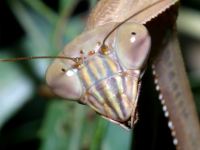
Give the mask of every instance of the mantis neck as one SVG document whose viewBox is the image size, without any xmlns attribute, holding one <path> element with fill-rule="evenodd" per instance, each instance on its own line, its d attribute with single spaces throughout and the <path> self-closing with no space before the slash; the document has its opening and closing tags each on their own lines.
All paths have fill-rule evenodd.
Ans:
<svg viewBox="0 0 200 150">
<path fill-rule="evenodd" d="M 151 58 L 154 65 L 153 69 L 154 71 L 156 86 L 160 94 L 159 98 L 162 102 L 168 109 L 164 113 L 169 112 L 169 119 L 171 120 L 172 126 L 170 128 L 174 137 L 174 144 L 177 145 L 177 149 L 186 150 L 195 150 L 200 149 L 200 132 L 199 123 L 192 95 L 184 67 L 184 65 L 176 37 L 176 32 L 172 29 L 171 31 L 170 29 L 171 35 L 167 38 L 167 42 L 158 49 L 159 53 L 154 56 L 154 58 Z M 140 10 L 141 10 L 154 3 L 158 2 L 158 0 L 145 0 L 141 1 L 131 0 L 101 0 L 97 5 L 90 15 L 88 20 L 86 29 L 91 29 L 104 24 L 111 22 L 121 22 Z M 164 0 L 160 3 L 157 3 L 152 7 L 145 10 L 136 16 L 131 19 L 130 21 L 143 24 L 147 22 L 152 20 L 167 9 L 175 4 L 178 0 Z"/>
</svg>

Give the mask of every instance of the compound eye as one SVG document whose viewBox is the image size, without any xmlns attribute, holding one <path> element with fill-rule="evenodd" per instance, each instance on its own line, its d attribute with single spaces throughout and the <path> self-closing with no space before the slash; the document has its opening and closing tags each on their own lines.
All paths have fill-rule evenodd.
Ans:
<svg viewBox="0 0 200 150">
<path fill-rule="evenodd" d="M 117 33 L 115 40 L 116 52 L 122 65 L 126 68 L 129 69 L 140 69 L 143 67 L 147 60 L 150 50 L 151 42 L 150 37 L 147 30 L 143 25 L 131 23 L 126 23 L 122 25 L 121 25 L 118 30 Z"/>
<path fill-rule="evenodd" d="M 82 95 L 82 87 L 81 82 L 77 74 L 77 70 L 69 69 L 70 65 L 66 64 L 65 64 L 58 59 L 56 59 L 50 66 L 47 71 L 46 75 L 46 79 L 47 83 L 51 88 L 54 93 L 59 96 L 63 98 L 74 100 L 79 100 Z"/>
</svg>

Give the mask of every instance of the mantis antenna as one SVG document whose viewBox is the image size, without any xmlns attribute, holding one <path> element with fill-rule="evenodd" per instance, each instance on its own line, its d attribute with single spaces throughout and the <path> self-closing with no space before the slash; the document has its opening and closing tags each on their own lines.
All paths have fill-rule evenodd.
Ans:
<svg viewBox="0 0 200 150">
<path fill-rule="evenodd" d="M 76 58 L 64 56 L 31 56 L 29 57 L 22 57 L 10 58 L 0 59 L 0 62 L 9 62 L 22 61 L 27 60 L 42 59 L 57 59 L 55 58 L 62 59 L 66 59 L 74 61 L 75 63 L 79 63 L 81 60 L 81 58 L 79 57 L 74 57 Z"/>
</svg>

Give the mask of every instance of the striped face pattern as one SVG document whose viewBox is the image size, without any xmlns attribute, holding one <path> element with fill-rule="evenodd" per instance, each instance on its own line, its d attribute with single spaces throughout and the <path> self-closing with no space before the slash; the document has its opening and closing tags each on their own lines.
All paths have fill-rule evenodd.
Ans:
<svg viewBox="0 0 200 150">
<path fill-rule="evenodd" d="M 99 114 L 108 120 L 127 128 L 133 128 L 133 127 L 137 120 L 137 106 L 138 96 L 140 92 L 141 79 L 149 53 L 150 47 L 150 38 L 148 32 L 144 26 L 132 23 L 125 23 L 118 28 L 107 40 L 102 46 L 103 39 L 116 24 L 112 23 L 107 25 L 96 28 L 95 29 L 84 33 L 76 39 L 66 46 L 65 50 L 59 55 L 74 58 L 79 58 L 77 63 L 69 60 L 64 60 L 56 59 L 48 69 L 46 77 L 48 84 L 56 94 L 64 98 L 76 101 L 88 105 Z"/>
<path fill-rule="evenodd" d="M 120 64 L 114 50 L 110 55 L 104 55 L 98 54 L 89 59 L 84 62 L 84 65 L 78 72 L 79 77 L 83 84 L 84 89 L 85 93 L 82 98 L 82 102 L 83 101 L 97 112 L 106 118 L 110 119 L 113 121 L 121 123 L 130 126 L 130 118 L 136 113 L 137 99 L 138 95 L 137 95 L 139 88 L 138 73 L 129 71 L 122 66 Z"/>
</svg>

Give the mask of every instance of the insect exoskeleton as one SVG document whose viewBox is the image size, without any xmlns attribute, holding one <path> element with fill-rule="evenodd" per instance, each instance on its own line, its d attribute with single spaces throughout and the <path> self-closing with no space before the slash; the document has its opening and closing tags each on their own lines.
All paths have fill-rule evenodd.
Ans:
<svg viewBox="0 0 200 150">
<path fill-rule="evenodd" d="M 71 99 L 86 104 L 95 110 L 99 114 L 108 119 L 123 126 L 130 128 L 132 128 L 136 120 L 136 111 L 138 95 L 140 88 L 141 77 L 143 73 L 150 49 L 150 38 L 148 32 L 144 26 L 133 23 L 124 23 L 114 30 L 104 42 L 104 39 L 111 29 L 115 27 L 118 23 L 110 23 L 86 32 L 85 32 L 65 47 L 64 51 L 60 52 L 60 56 L 66 56 L 79 59 L 80 60 L 75 62 L 70 60 L 56 59 L 48 69 L 46 77 L 48 84 L 56 94 L 64 98 Z"/>
</svg>

